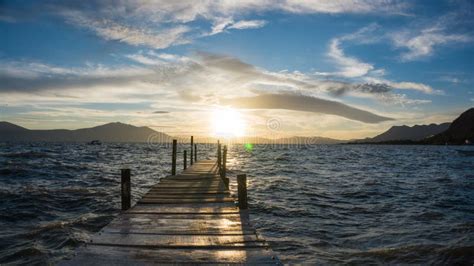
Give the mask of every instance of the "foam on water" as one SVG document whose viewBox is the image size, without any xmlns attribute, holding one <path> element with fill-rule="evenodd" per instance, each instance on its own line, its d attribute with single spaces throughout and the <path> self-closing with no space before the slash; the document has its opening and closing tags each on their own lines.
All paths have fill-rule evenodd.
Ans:
<svg viewBox="0 0 474 266">
<path fill-rule="evenodd" d="M 259 231 L 268 240 L 284 263 L 341 263 L 444 264 L 465 263 L 472 264 L 474 256 L 474 157 L 468 152 L 458 152 L 459 147 L 417 146 L 375 146 L 353 145 L 282 147 L 254 145 L 251 153 L 242 146 L 234 146 L 229 149 L 228 162 L 232 190 L 236 189 L 235 176 L 245 171 L 248 175 L 251 217 Z M 75 248 L 115 217 L 120 207 L 119 188 L 121 168 L 128 167 L 132 169 L 133 199 L 138 200 L 148 188 L 169 172 L 171 151 L 168 147 L 143 144 L 106 144 L 99 146 L 76 144 L 0 144 L 0 263 L 48 264 L 72 255 Z M 209 158 L 215 154 L 214 147 L 200 147 L 200 158 Z"/>
</svg>

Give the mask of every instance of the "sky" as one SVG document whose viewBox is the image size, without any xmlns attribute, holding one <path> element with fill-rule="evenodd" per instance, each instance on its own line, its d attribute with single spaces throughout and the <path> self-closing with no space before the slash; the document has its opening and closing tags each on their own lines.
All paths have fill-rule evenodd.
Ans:
<svg viewBox="0 0 474 266">
<path fill-rule="evenodd" d="M 473 1 L 323 0 L 162 1 L 113 1 L 109 0 L 87 1 L 0 1 L 0 119 L 33 129 L 65 128 L 72 129 L 95 126 L 114 121 L 149 127 L 173 135 L 194 134 L 203 136 L 215 133 L 217 124 L 243 135 L 268 137 L 317 136 L 344 139 L 372 137 L 395 125 L 410 125 L 449 122 L 474 104 L 474 5 Z"/>
</svg>

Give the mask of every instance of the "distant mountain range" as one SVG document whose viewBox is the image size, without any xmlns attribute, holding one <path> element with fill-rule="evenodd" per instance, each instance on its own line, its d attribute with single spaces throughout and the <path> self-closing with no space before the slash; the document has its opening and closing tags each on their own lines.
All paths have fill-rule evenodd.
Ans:
<svg viewBox="0 0 474 266">
<path fill-rule="evenodd" d="M 417 141 L 422 140 L 428 137 L 436 135 L 448 129 L 451 123 L 441 123 L 443 124 L 417 125 L 411 127 L 406 125 L 400 126 L 393 126 L 387 131 L 372 138 L 368 138 L 361 140 L 355 141 L 358 142 L 370 143 L 379 142 L 395 141 L 402 140 L 406 140 Z"/>
<path fill-rule="evenodd" d="M 66 130 L 62 129 L 52 130 L 32 130 L 7 122 L 0 122 L 0 141 L 4 142 L 27 141 L 36 142 L 34 141 L 55 142 L 89 142 L 95 140 L 99 140 L 103 142 L 151 142 L 149 143 L 171 142 L 173 137 L 161 132 L 156 131 L 147 127 L 138 127 L 117 122 L 94 127 L 74 130 Z M 234 143 L 271 144 L 297 144 L 301 145 L 312 144 L 332 144 L 341 143 L 344 141 L 320 137 L 293 137 L 276 139 L 272 139 L 257 137 L 244 137 L 231 140 Z M 195 143 L 216 143 L 218 139 L 210 137 L 203 137 L 195 136 Z M 190 136 L 176 136 L 181 141 L 188 141 Z"/>
<path fill-rule="evenodd" d="M 146 142 L 150 141 L 157 142 L 169 142 L 172 138 L 168 135 L 151 129 L 147 127 L 137 127 L 130 125 L 117 122 L 94 127 L 74 130 L 66 130 L 62 129 L 52 130 L 30 130 L 8 122 L 0 122 L 0 141 L 23 141 L 68 142 L 88 142 L 94 140 L 99 140 L 105 142 Z"/>
<path fill-rule="evenodd" d="M 442 144 L 456 144 L 454 145 L 464 144 L 467 139 L 471 144 L 474 140 L 474 108 L 471 108 L 462 114 L 451 123 L 423 125 L 416 125 L 412 127 L 406 126 L 393 126 L 387 131 L 375 137 L 352 141 L 351 143 L 396 144 L 433 144 L 437 145 Z"/>
</svg>

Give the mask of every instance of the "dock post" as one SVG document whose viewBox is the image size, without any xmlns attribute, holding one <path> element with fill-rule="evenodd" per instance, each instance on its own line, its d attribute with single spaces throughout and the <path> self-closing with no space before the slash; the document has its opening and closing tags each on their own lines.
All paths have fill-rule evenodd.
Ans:
<svg viewBox="0 0 474 266">
<path fill-rule="evenodd" d="M 183 153 L 183 169 L 186 170 L 187 166 L 187 150 L 184 150 Z M 191 157 L 192 159 L 192 156 Z M 191 161 L 192 163 L 192 160 Z"/>
<path fill-rule="evenodd" d="M 191 137 L 191 142 L 190 157 L 190 165 L 193 165 L 193 153 L 194 139 L 192 135 Z"/>
<path fill-rule="evenodd" d="M 246 179 L 247 181 L 246 174 L 239 174 L 241 175 L 237 175 L 238 191 L 238 204 L 240 209 L 248 209 L 247 198 L 247 184 Z"/>
<path fill-rule="evenodd" d="M 224 145 L 223 150 L 222 162 L 222 166 L 221 177 L 225 178 L 226 176 L 226 167 L 227 151 L 227 145 Z"/>
<path fill-rule="evenodd" d="M 219 173 L 220 173 L 221 169 L 221 145 L 219 141 L 218 140 L 217 149 L 217 161 Z"/>
<path fill-rule="evenodd" d="M 225 184 L 228 189 L 229 187 L 229 178 L 226 177 L 226 170 L 227 152 L 227 145 L 224 145 L 223 152 L 223 159 L 222 166 L 223 164 L 221 175 Z"/>
<path fill-rule="evenodd" d="M 130 169 L 121 169 L 121 206 L 123 211 L 128 210 L 131 206 L 131 173 Z"/>
<path fill-rule="evenodd" d="M 194 161 L 197 162 L 197 144 L 194 144 Z"/>
<path fill-rule="evenodd" d="M 171 175 L 176 175 L 176 163 L 177 147 L 177 140 L 175 139 L 173 140 L 172 149 L 172 168 Z"/>
<path fill-rule="evenodd" d="M 230 182 L 229 178 L 223 178 L 224 185 L 228 188 L 226 189 L 229 189 L 229 182 Z"/>
</svg>

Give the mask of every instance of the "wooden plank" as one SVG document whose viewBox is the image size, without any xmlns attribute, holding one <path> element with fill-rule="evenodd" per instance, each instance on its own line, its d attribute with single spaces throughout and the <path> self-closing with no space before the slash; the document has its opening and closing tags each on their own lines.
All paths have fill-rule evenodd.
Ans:
<svg viewBox="0 0 474 266">
<path fill-rule="evenodd" d="M 204 175 L 198 174 L 194 174 L 190 175 L 180 175 L 171 177 L 163 178 L 160 179 L 160 182 L 162 182 L 170 180 L 200 180 L 204 181 L 211 180 L 220 180 L 221 178 L 222 177 L 212 174 L 208 174 Z"/>
<path fill-rule="evenodd" d="M 152 199 L 144 198 L 140 200 L 139 199 L 138 204 L 178 204 L 182 203 L 195 204 L 202 203 L 200 204 L 213 203 L 218 203 L 233 202 L 236 200 L 233 198 L 228 198 L 218 199 L 220 198 L 215 199 L 211 198 L 195 199 Z"/>
<path fill-rule="evenodd" d="M 224 202 L 226 203 L 220 202 L 210 202 L 208 203 L 203 204 L 201 203 L 174 203 L 176 204 L 171 203 L 164 205 L 159 204 L 147 203 L 148 204 L 156 206 L 160 206 L 179 207 L 235 207 L 237 203 L 233 202 Z"/>
<path fill-rule="evenodd" d="M 192 191 L 192 190 L 209 191 L 214 191 L 225 192 L 229 191 L 225 188 L 227 187 L 222 186 L 211 188 L 213 187 L 197 187 L 193 188 L 188 186 L 181 186 L 177 188 L 171 188 L 168 186 L 155 186 L 151 188 L 150 187 L 150 191 L 160 190 L 163 191 L 183 190 L 187 190 Z"/>
<path fill-rule="evenodd" d="M 176 206 L 172 207 L 165 205 L 136 205 L 130 209 L 125 213 L 142 213 L 165 214 L 171 214 L 175 213 L 182 214 L 186 213 L 187 214 L 191 214 L 195 213 L 202 214 L 217 214 L 236 213 L 240 213 L 238 208 L 234 205 L 229 207 L 221 206 L 223 207 L 191 206 Z"/>
<path fill-rule="evenodd" d="M 246 225 L 242 227 L 243 226 L 238 225 L 228 226 L 220 225 L 222 226 L 214 228 L 204 227 L 198 227 L 190 228 L 182 224 L 170 227 L 163 228 L 159 228 L 147 225 L 138 224 L 136 225 L 116 225 L 104 228 L 102 232 L 109 232 L 125 234 L 130 234 L 163 235 L 222 235 L 237 235 L 254 234 L 257 232 L 251 227 Z"/>
<path fill-rule="evenodd" d="M 176 200 L 183 199 L 232 199 L 234 198 L 230 198 L 228 194 L 187 194 L 183 193 L 178 195 L 174 194 L 170 195 L 158 194 L 147 194 L 141 199 L 178 199 Z"/>
<path fill-rule="evenodd" d="M 192 183 L 211 184 L 218 184 L 222 182 L 222 181 L 223 180 L 212 177 L 214 178 L 205 178 L 193 179 L 185 178 L 187 179 L 181 178 L 165 179 L 160 180 L 160 183 L 158 184 L 173 183 Z"/>
<path fill-rule="evenodd" d="M 160 183 L 160 184 L 154 187 L 155 188 L 165 188 L 169 189 L 176 188 L 181 189 L 185 188 L 196 189 L 203 189 L 212 190 L 210 189 L 225 191 L 226 186 L 225 188 L 224 184 L 219 183 L 217 184 L 211 184 L 191 183 Z"/>
<path fill-rule="evenodd" d="M 181 214 L 196 217 L 192 219 L 172 218 L 162 218 L 162 215 L 157 216 L 152 214 L 137 214 L 127 213 L 122 215 L 111 221 L 109 225 L 117 225 L 146 224 L 152 226 L 171 226 L 180 225 L 187 226 L 190 228 L 202 228 L 206 226 L 218 227 L 222 225 L 237 225 L 241 226 L 249 223 L 248 216 L 243 215 L 239 213 L 235 214 L 215 214 L 211 216 L 209 215 L 197 217 L 196 215 L 188 214 Z"/>
<path fill-rule="evenodd" d="M 192 189 L 197 189 L 210 190 L 212 189 L 222 191 L 228 191 L 226 187 L 225 187 L 223 183 L 213 184 L 202 184 L 196 183 L 201 186 L 194 188 L 190 187 L 189 184 L 183 183 L 180 184 L 176 182 L 177 183 L 161 183 L 154 186 L 150 188 L 151 192 L 153 190 L 161 190 L 165 189 L 168 190 L 173 189 L 169 187 L 173 184 L 176 185 L 181 185 L 176 189 L 187 189 L 185 188 Z M 195 183 L 194 183 L 195 186 L 197 184 Z"/>
<path fill-rule="evenodd" d="M 159 214 L 155 213 L 143 213 L 125 212 L 120 216 L 125 217 L 138 214 L 143 215 L 148 215 L 143 217 L 148 217 L 152 219 L 193 219 L 200 220 L 198 219 L 205 220 L 226 219 L 235 220 L 239 219 L 248 221 L 248 217 L 244 216 L 238 212 L 228 213 L 167 213 L 163 214 L 163 213 Z"/>
<path fill-rule="evenodd" d="M 139 225 L 131 225 L 133 226 L 115 227 L 105 227 L 100 233 L 130 234 L 160 235 L 200 235 L 204 236 L 215 235 L 219 236 L 234 235 L 255 235 L 256 231 L 251 227 L 246 226 L 242 228 L 243 227 L 228 227 L 220 229 L 214 228 L 198 229 L 200 230 L 185 228 L 183 227 L 178 229 L 170 228 L 159 228 L 147 226 Z"/>
<path fill-rule="evenodd" d="M 93 236 L 88 244 L 101 245 L 122 246 L 145 247 L 154 247 L 158 248 L 175 247 L 185 248 L 200 247 L 212 248 L 212 246 L 219 247 L 263 247 L 268 246 L 266 242 L 260 239 L 255 235 L 209 235 L 205 236 L 201 235 L 166 235 L 144 234 L 119 234 L 101 233 L 103 234 Z"/>
<path fill-rule="evenodd" d="M 122 247 L 116 247 L 89 245 L 78 250 L 79 255 L 68 261 L 63 261 L 58 265 L 95 265 L 99 266 L 106 265 L 134 265 L 141 264 L 145 265 L 180 264 L 243 264 L 260 265 L 279 264 L 273 251 L 265 248 L 241 249 L 195 249 L 191 250 L 187 249 L 156 249 L 144 248 Z"/>
<path fill-rule="evenodd" d="M 233 197 L 235 195 L 228 192 L 212 191 L 194 191 L 187 193 L 184 191 L 152 191 L 144 195 L 154 196 L 167 195 L 173 196 L 174 195 L 212 195 L 225 196 L 229 196 Z"/>
<path fill-rule="evenodd" d="M 184 182 L 164 182 L 160 183 L 153 187 L 153 188 L 162 187 L 178 186 L 183 187 L 189 187 L 198 186 L 207 188 L 216 187 L 222 188 L 224 191 L 225 189 L 224 185 L 223 187 L 223 182 L 186 182 L 182 181 Z"/>
<path fill-rule="evenodd" d="M 167 182 L 163 183 L 160 183 L 152 188 L 156 188 L 167 187 L 167 188 L 174 187 L 183 188 L 190 187 L 188 188 L 198 187 L 210 189 L 213 188 L 218 188 L 224 190 L 225 190 L 225 186 L 221 182 L 209 183 L 191 182 L 187 183 L 183 182 Z"/>
<path fill-rule="evenodd" d="M 224 185 L 218 186 L 207 187 L 203 186 L 183 186 L 173 185 L 171 186 L 159 186 L 158 190 L 159 189 L 184 189 L 188 188 L 190 190 L 203 190 L 214 191 L 216 190 L 221 191 L 225 191 L 224 188 L 225 188 Z"/>
<path fill-rule="evenodd" d="M 172 195 L 178 195 L 183 194 L 194 195 L 192 194 L 200 195 L 213 194 L 230 195 L 230 192 L 226 191 L 214 190 L 199 190 L 179 189 L 173 189 L 175 190 L 167 189 L 154 189 L 156 190 L 151 190 L 146 194 L 149 195 L 159 195 L 157 194 L 163 195 L 167 195 L 165 194 Z"/>
</svg>

